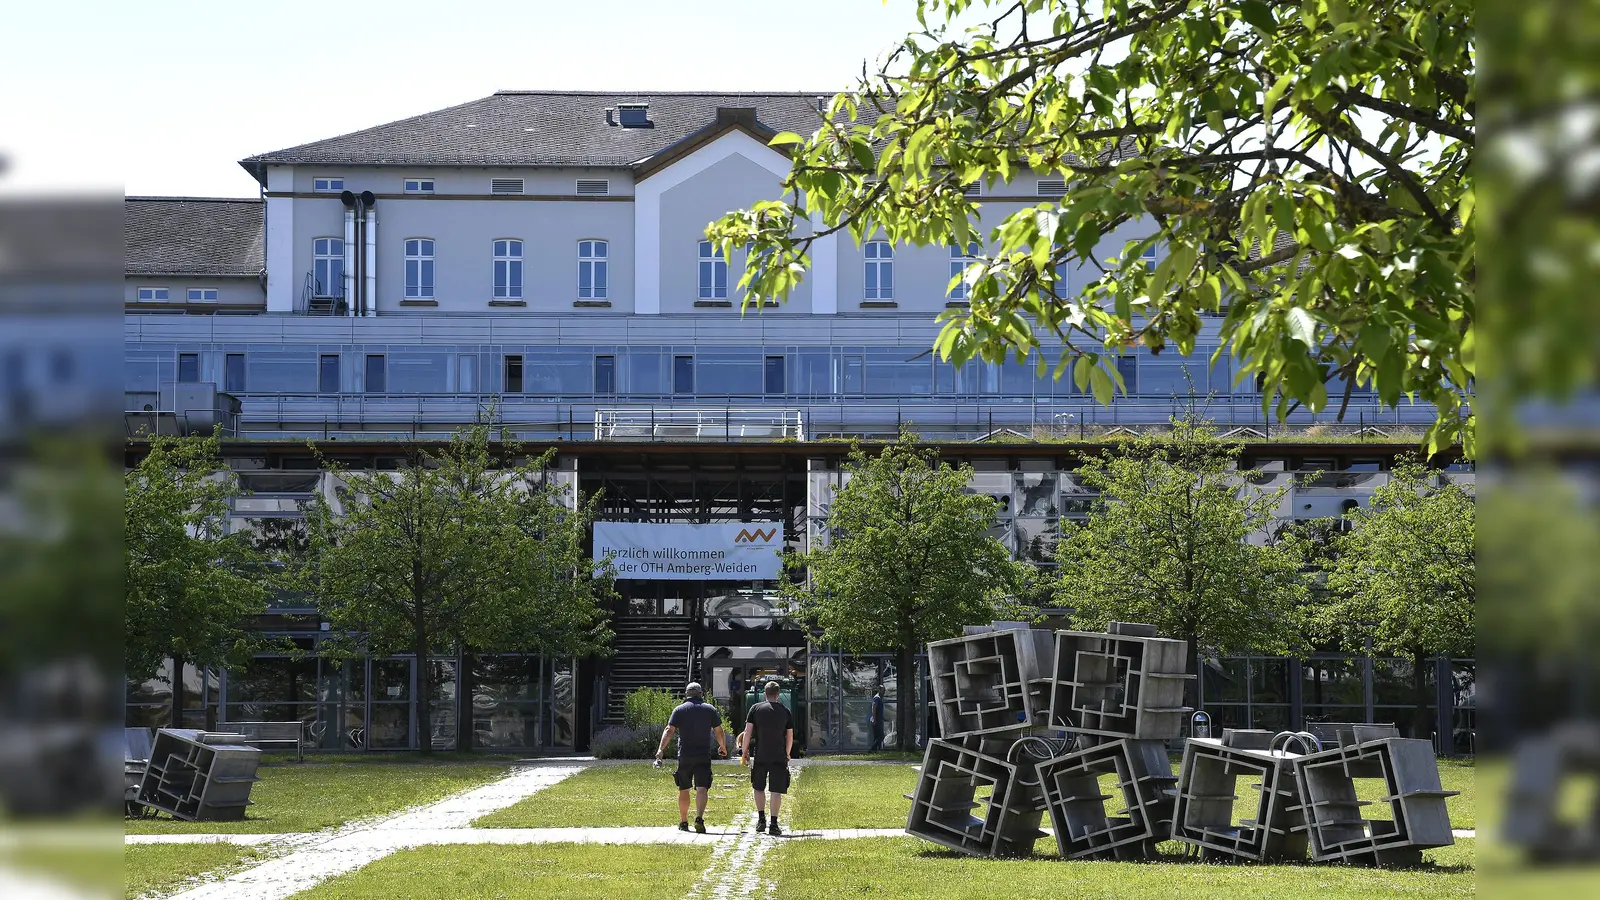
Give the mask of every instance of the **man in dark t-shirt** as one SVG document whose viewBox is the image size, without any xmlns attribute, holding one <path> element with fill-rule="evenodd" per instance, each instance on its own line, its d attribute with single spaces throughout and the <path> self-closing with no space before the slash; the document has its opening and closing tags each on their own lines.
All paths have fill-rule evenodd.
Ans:
<svg viewBox="0 0 1600 900">
<path fill-rule="evenodd" d="M 688 831 L 688 812 L 691 787 L 697 788 L 695 830 L 705 834 L 704 813 L 712 780 L 711 755 L 714 738 L 722 757 L 727 757 L 726 735 L 721 726 L 721 716 L 717 709 L 704 701 L 702 685 L 692 682 L 686 688 L 687 701 L 674 709 L 663 732 L 655 761 L 659 768 L 669 742 L 675 733 L 678 738 L 677 768 L 673 776 L 679 792 L 680 831 Z"/>
<path fill-rule="evenodd" d="M 793 718 L 789 709 L 779 702 L 780 688 L 776 682 L 769 682 L 764 690 L 765 700 L 752 706 L 748 712 L 744 738 L 743 764 L 750 764 L 754 803 L 758 814 L 756 832 L 767 831 L 772 835 L 780 835 L 779 812 L 790 782 L 788 766 L 793 740 Z M 771 813 L 769 827 L 766 801 L 769 793 Z"/>
</svg>

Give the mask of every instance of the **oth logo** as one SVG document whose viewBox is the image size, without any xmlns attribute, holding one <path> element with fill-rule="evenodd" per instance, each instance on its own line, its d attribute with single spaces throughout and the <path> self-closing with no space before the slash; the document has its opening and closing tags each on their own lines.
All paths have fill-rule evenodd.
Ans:
<svg viewBox="0 0 1600 900">
<path fill-rule="evenodd" d="M 777 528 L 751 530 L 741 529 L 735 538 L 735 543 L 749 543 L 754 542 L 771 543 L 777 532 Z"/>
</svg>

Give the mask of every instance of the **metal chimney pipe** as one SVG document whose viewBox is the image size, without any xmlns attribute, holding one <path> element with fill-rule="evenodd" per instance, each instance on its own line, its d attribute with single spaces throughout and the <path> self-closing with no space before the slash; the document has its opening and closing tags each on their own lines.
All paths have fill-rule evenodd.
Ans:
<svg viewBox="0 0 1600 900">
<path fill-rule="evenodd" d="M 365 264 L 364 269 L 366 288 L 364 292 L 362 315 L 376 315 L 377 277 L 377 217 L 375 207 L 375 195 L 370 191 L 362 191 L 361 198 L 365 211 Z"/>
</svg>

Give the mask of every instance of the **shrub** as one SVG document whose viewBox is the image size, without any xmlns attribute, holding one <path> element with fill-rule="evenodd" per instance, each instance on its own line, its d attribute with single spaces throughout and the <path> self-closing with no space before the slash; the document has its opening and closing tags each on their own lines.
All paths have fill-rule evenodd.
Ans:
<svg viewBox="0 0 1600 900">
<path fill-rule="evenodd" d="M 637 728 L 624 725 L 606 727 L 591 738 L 591 750 L 597 759 L 653 759 L 658 744 L 659 731 L 646 727 Z"/>
<path fill-rule="evenodd" d="M 624 722 L 628 727 L 635 728 L 653 727 L 659 729 L 666 725 L 673 709 L 682 701 L 670 691 L 653 688 L 640 688 L 630 693 L 625 699 Z"/>
</svg>

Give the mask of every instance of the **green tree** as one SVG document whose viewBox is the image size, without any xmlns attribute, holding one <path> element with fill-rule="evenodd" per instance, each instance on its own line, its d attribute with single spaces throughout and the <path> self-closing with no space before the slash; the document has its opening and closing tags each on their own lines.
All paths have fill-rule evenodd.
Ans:
<svg viewBox="0 0 1600 900">
<path fill-rule="evenodd" d="M 725 252 L 752 245 L 743 280 L 747 304 L 784 297 L 802 279 L 814 239 L 838 231 L 918 245 L 988 245 L 964 274 L 971 308 L 947 310 L 936 350 L 956 363 L 1033 355 L 1107 403 L 1120 383 L 1112 360 L 1137 345 L 1189 354 L 1206 316 L 1216 316 L 1238 378 L 1262 378 L 1265 410 L 1344 408 L 1354 386 L 1371 385 L 1388 406 L 1415 394 L 1439 409 L 1429 436 L 1434 447 L 1473 436 L 1459 397 L 1473 380 L 1475 244 L 1472 180 L 1475 92 L 1473 5 L 1466 0 L 917 0 L 921 27 L 852 92 L 835 97 L 814 134 L 780 133 L 770 142 L 794 155 L 784 200 L 763 202 L 714 222 L 707 232 Z M 1065 178 L 1066 195 L 990 220 L 967 186 L 1030 181 L 1041 174 Z M 1056 274 L 1076 268 L 1093 281 L 1080 289 Z M 1148 271 L 1142 253 L 1160 247 L 1161 261 Z M 1148 237 L 1123 240 L 1129 228 L 1148 229 Z M 953 22 L 994 16 L 962 31 Z"/>
<path fill-rule="evenodd" d="M 1427 709 L 1432 698 L 1426 683 L 1426 662 L 1434 656 L 1473 652 L 1475 644 L 1475 570 L 1474 497 L 1458 483 L 1438 481 L 1430 470 L 1414 459 L 1402 461 L 1391 470 L 1389 482 L 1375 491 L 1368 507 L 1347 513 L 1352 529 L 1337 540 L 1337 557 L 1327 575 L 1327 586 L 1332 596 L 1321 617 L 1326 632 L 1351 650 L 1361 651 L 1369 637 L 1376 652 L 1405 656 L 1413 662 L 1414 735 L 1421 737 L 1433 732 Z"/>
<path fill-rule="evenodd" d="M 298 587 L 313 598 L 337 635 L 332 645 L 335 653 L 412 654 L 419 670 L 415 703 L 422 729 L 421 750 L 432 752 L 430 654 L 449 652 L 527 652 L 551 656 L 579 656 L 606 651 L 611 635 L 607 624 L 613 589 L 608 565 L 598 571 L 583 549 L 588 527 L 594 516 L 595 499 L 568 507 L 565 487 L 545 476 L 554 451 L 520 462 L 510 461 L 521 451 L 514 443 L 501 446 L 502 465 L 490 446 L 488 427 L 480 425 L 456 435 L 441 452 L 413 451 L 408 465 L 396 472 L 333 472 L 342 483 L 335 501 L 321 494 L 307 512 L 307 564 L 299 571 Z M 458 723 L 462 750 L 472 735 L 465 723 Z"/>
<path fill-rule="evenodd" d="M 153 437 L 147 454 L 125 477 L 125 669 L 131 679 L 151 677 L 168 657 L 172 660 L 172 724 L 181 724 L 184 666 L 221 667 L 243 664 L 264 642 L 248 628 L 250 617 L 266 612 L 269 576 L 244 534 L 229 530 L 230 501 L 241 493 L 238 481 L 220 457 L 220 439 L 214 435 L 206 438 Z"/>
<path fill-rule="evenodd" d="M 971 492 L 972 469 L 942 463 L 935 448 L 917 446 L 915 434 L 907 430 L 876 455 L 854 446 L 845 467 L 848 479 L 833 498 L 827 521 L 828 541 L 788 560 L 791 568 L 806 570 L 806 583 L 784 582 L 783 592 L 822 629 L 825 642 L 849 652 L 896 651 L 898 655 L 896 689 L 898 747 L 909 749 L 919 710 L 915 709 L 916 655 L 925 642 L 961 635 L 964 626 L 1020 614 L 1013 598 L 1028 589 L 1032 567 L 1014 561 L 1006 547 L 987 534 L 995 523 L 995 504 L 989 497 Z"/>
<path fill-rule="evenodd" d="M 1154 624 L 1159 633 L 1189 642 L 1189 673 L 1198 675 L 1201 648 L 1213 648 L 1221 654 L 1252 652 L 1291 655 L 1303 646 L 1302 616 L 1308 588 L 1301 570 L 1305 544 L 1297 539 L 1265 540 L 1287 488 L 1263 491 L 1246 484 L 1235 464 L 1241 445 L 1218 440 L 1201 421 L 1175 420 L 1171 434 L 1144 437 L 1085 461 L 1075 475 L 1085 488 L 1099 493 L 1084 523 L 1067 526 L 1059 548 L 1058 606 L 1071 608 L 1076 626 L 1097 630 L 1113 620 Z"/>
</svg>

